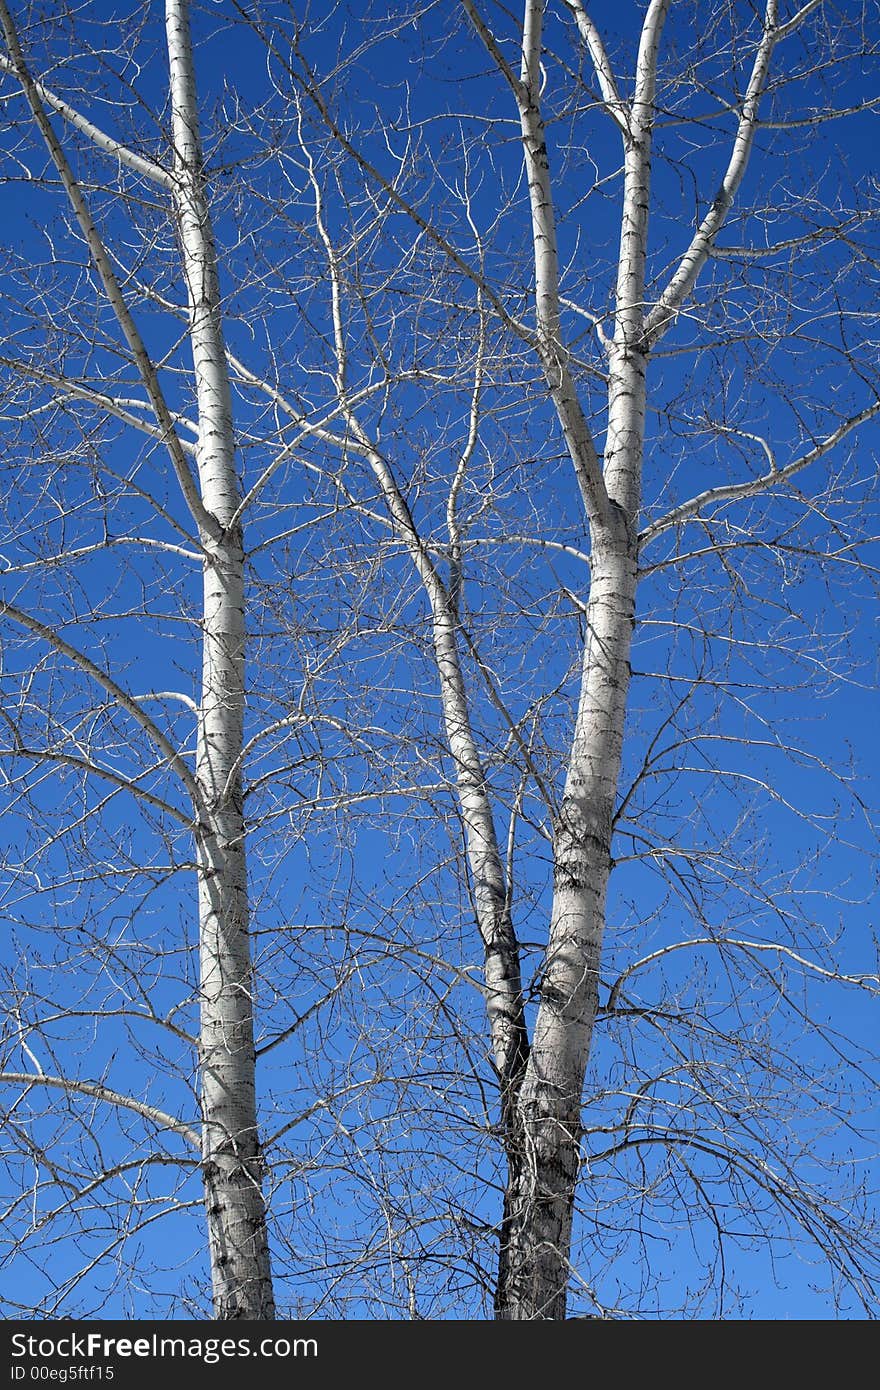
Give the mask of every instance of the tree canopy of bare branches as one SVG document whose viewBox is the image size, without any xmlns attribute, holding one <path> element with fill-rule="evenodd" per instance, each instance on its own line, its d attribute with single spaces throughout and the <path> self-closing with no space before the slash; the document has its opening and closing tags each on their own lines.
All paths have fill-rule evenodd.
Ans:
<svg viewBox="0 0 880 1390">
<path fill-rule="evenodd" d="M 7 228 L 0 266 L 3 463 L 0 598 L 2 649 L 2 1305 L 10 1315 L 381 1318 L 877 1316 L 877 952 L 868 914 L 877 837 L 870 746 L 876 684 L 878 359 L 877 1 L 526 0 L 521 13 L 487 0 L 439 6 L 141 5 L 124 18 L 96 0 L 72 10 L 0 2 L 0 103 Z"/>
</svg>

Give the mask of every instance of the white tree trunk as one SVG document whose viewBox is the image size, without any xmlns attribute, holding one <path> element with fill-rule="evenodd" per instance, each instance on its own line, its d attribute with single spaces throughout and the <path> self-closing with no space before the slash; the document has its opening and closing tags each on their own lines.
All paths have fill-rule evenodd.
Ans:
<svg viewBox="0 0 880 1390">
<path fill-rule="evenodd" d="M 513 1130 L 516 1094 L 524 1070 L 528 1048 L 519 952 L 509 904 L 508 887 L 486 778 L 473 730 L 457 639 L 457 622 L 451 598 L 421 540 L 408 507 L 381 455 L 369 442 L 351 412 L 347 420 L 364 446 L 384 495 L 396 532 L 404 540 L 431 604 L 433 641 L 445 728 L 455 769 L 459 805 L 465 832 L 465 849 L 472 883 L 477 924 L 483 944 L 485 994 L 491 1046 L 501 1094 L 502 1136 L 509 1163 L 513 1161 Z"/>
<path fill-rule="evenodd" d="M 473 888 L 476 917 L 485 952 L 484 977 L 491 1046 L 501 1091 L 503 1127 L 525 1064 L 527 1045 L 519 956 L 508 900 L 507 885 L 485 776 L 471 725 L 467 699 L 455 637 L 454 621 L 450 616 L 445 594 L 432 592 L 434 611 L 434 642 L 447 736 L 456 771 L 459 802 L 465 833 L 466 850 Z"/>
<path fill-rule="evenodd" d="M 657 52 L 669 0 L 651 0 L 644 22 L 625 143 L 625 174 L 613 341 L 609 350 L 608 427 L 602 473 L 606 505 L 596 505 L 597 487 L 582 487 L 591 525 L 591 574 L 579 699 L 562 803 L 554 835 L 554 887 L 547 954 L 531 1050 L 517 1101 L 521 1155 L 507 1198 L 496 1300 L 496 1316 L 508 1320 L 565 1318 L 574 1202 L 578 1177 L 582 1094 L 597 1008 L 599 972 L 611 854 L 611 834 L 621 763 L 637 585 L 637 525 L 643 464 L 646 381 L 644 294 L 650 184 L 651 142 Z M 530 103 L 522 102 L 524 147 L 531 192 L 538 328 L 551 349 L 558 333 L 555 246 L 548 228 L 553 218 L 546 154 L 532 152 L 540 41 L 540 6 L 527 0 L 522 72 Z M 548 378 L 578 478 L 590 477 L 595 456 L 578 441 L 587 428 L 566 428 L 567 419 L 583 419 L 573 389 L 563 391 L 564 369 L 559 384 Z"/>
<path fill-rule="evenodd" d="M 564 1318 L 573 1207 L 578 1174 L 581 1098 L 596 1012 L 599 965 L 605 918 L 606 891 L 611 864 L 611 832 L 620 765 L 635 607 L 636 567 L 633 531 L 621 509 L 616 534 L 594 550 L 581 690 L 567 778 L 554 841 L 554 891 L 548 949 L 531 1051 L 517 1103 L 522 1150 L 514 1184 L 509 1194 L 495 1313 L 502 1319 Z"/>
<path fill-rule="evenodd" d="M 166 0 L 166 23 L 171 81 L 176 215 L 188 296 L 199 427 L 198 464 L 202 501 L 221 529 L 218 537 L 204 536 L 203 665 L 196 770 L 203 808 L 198 839 L 200 958 L 200 1052 L 203 1122 L 203 1171 L 215 1318 L 273 1319 L 274 1313 L 257 1123 L 252 989 L 241 769 L 244 707 L 244 571 L 241 527 L 232 522 L 241 499 L 235 468 L 231 399 L 222 332 L 216 253 L 206 198 L 187 0 Z"/>
</svg>

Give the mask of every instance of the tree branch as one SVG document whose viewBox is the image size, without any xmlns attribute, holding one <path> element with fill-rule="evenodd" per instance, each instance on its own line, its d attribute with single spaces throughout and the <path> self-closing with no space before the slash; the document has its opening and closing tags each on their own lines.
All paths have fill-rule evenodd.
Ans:
<svg viewBox="0 0 880 1390">
<path fill-rule="evenodd" d="M 128 1109 L 184 1138 L 197 1152 L 201 1152 L 201 1140 L 198 1134 L 187 1125 L 148 1103 L 117 1092 L 97 1083 L 72 1080 L 67 1078 L 37 1073 L 4 1072 L 0 1072 L 0 1083 L 18 1084 L 26 1086 L 39 1085 L 60 1089 L 72 1094 L 81 1094 L 90 1096 L 120 1108 Z"/>
<path fill-rule="evenodd" d="M 610 504 L 593 438 L 568 365 L 568 354 L 561 340 L 558 255 L 556 227 L 545 130 L 540 108 L 540 65 L 543 6 L 542 0 L 526 0 L 519 81 L 511 81 L 508 67 L 488 29 L 469 0 L 461 0 L 479 38 L 513 89 L 518 109 L 531 212 L 535 297 L 536 335 L 534 343 L 560 423 L 587 515 L 592 523 L 604 528 L 609 522 Z M 494 305 L 494 296 L 486 294 Z"/>
<path fill-rule="evenodd" d="M 699 516 L 706 508 L 725 501 L 735 501 L 755 495 L 782 483 L 826 454 L 857 427 L 880 413 L 880 400 L 845 421 L 808 452 L 782 468 L 771 467 L 768 472 L 755 479 L 708 489 L 675 508 L 664 517 L 644 528 L 639 536 L 640 549 L 665 531 L 691 518 Z M 772 458 L 766 441 L 759 440 L 768 455 Z"/>
<path fill-rule="evenodd" d="M 566 7 L 574 16 L 579 33 L 589 53 L 603 99 L 604 108 L 614 121 L 627 141 L 631 136 L 628 105 L 621 99 L 609 57 L 598 29 L 587 13 L 581 0 L 562 0 Z"/>
<path fill-rule="evenodd" d="M 136 700 L 119 686 L 107 673 L 103 671 L 87 656 L 62 638 L 56 631 L 14 605 L 0 599 L 0 612 L 38 636 L 55 650 L 65 656 L 106 691 L 136 722 L 153 741 L 165 757 L 171 770 L 175 772 L 189 792 L 197 811 L 201 805 L 201 794 L 196 780 L 180 754 L 152 720 L 143 711 Z"/>
<path fill-rule="evenodd" d="M 49 106 L 71 125 L 83 134 L 103 153 L 114 158 L 127 167 L 170 191 L 174 188 L 173 175 L 159 164 L 137 154 L 119 141 L 102 130 L 37 79 L 32 78 L 34 89 L 42 101 Z M 0 54 L 0 70 L 19 77 L 15 64 L 5 54 Z"/>
<path fill-rule="evenodd" d="M 672 324 L 694 287 L 744 177 L 756 132 L 759 103 L 766 87 L 772 54 L 780 33 L 775 24 L 778 7 L 777 0 L 767 0 L 763 31 L 758 47 L 742 108 L 733 147 L 726 172 L 709 211 L 703 219 L 674 275 L 646 319 L 644 332 L 645 346 L 652 349 Z"/>
</svg>

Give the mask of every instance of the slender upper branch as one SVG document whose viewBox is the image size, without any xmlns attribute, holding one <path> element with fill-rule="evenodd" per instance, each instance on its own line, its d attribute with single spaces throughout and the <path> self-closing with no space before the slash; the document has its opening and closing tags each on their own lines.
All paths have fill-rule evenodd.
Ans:
<svg viewBox="0 0 880 1390">
<path fill-rule="evenodd" d="M 471 0 L 461 2 L 476 33 L 514 92 L 519 114 L 531 212 L 535 285 L 536 347 L 567 446 L 587 515 L 593 524 L 604 526 L 608 523 L 610 506 L 592 433 L 583 410 L 561 338 L 558 252 L 555 215 L 545 129 L 540 105 L 543 0 L 526 0 L 522 39 L 520 76 L 516 80 L 490 31 Z M 494 304 L 494 295 L 486 296 Z"/>
<path fill-rule="evenodd" d="M 658 56 L 669 0 L 651 0 L 642 26 L 637 58 L 634 95 L 630 119 L 631 138 L 627 141 L 619 255 L 616 280 L 614 342 L 617 348 L 624 353 L 642 342 L 644 337 L 644 292 L 647 257 L 650 198 L 652 141 Z"/>
<path fill-rule="evenodd" d="M 618 126 L 625 138 L 629 139 L 631 132 L 627 105 L 621 98 L 611 63 L 599 31 L 585 9 L 582 0 L 562 0 L 574 16 L 580 35 L 589 53 L 603 99 L 605 109 Z"/>
<path fill-rule="evenodd" d="M 60 393 L 60 397 L 78 400 L 97 406 L 108 414 L 144 433 L 163 442 L 166 438 L 165 432 L 160 426 L 133 413 L 125 404 L 134 404 L 141 406 L 141 402 L 129 402 L 123 404 L 107 394 L 22 361 L 0 357 L 0 364 L 22 376 L 52 386 Z M 184 452 L 194 456 L 197 450 L 193 442 L 178 437 L 179 446 Z M 149 409 L 149 405 L 144 402 L 142 408 Z"/>
<path fill-rule="evenodd" d="M 35 90 L 43 102 L 55 111 L 72 126 L 89 139 L 96 148 L 132 170 L 170 191 L 174 188 L 173 174 L 154 161 L 140 156 L 114 137 L 108 134 L 37 79 L 32 79 Z M 19 76 L 15 64 L 4 54 L 0 54 L 0 70 Z"/>
<path fill-rule="evenodd" d="M 814 11 L 823 4 L 825 0 L 808 0 L 805 4 L 800 8 L 790 20 L 777 28 L 776 35 L 777 40 L 787 37 L 791 33 Z"/>
<path fill-rule="evenodd" d="M 449 582 L 448 587 L 450 603 L 454 612 L 458 614 L 463 580 L 463 563 L 460 525 L 457 510 L 458 497 L 477 444 L 479 433 L 480 409 L 486 347 L 486 319 L 483 310 L 482 295 L 478 291 L 479 331 L 474 378 L 469 413 L 467 438 L 459 458 L 447 498 L 446 517 L 449 546 Z"/>
<path fill-rule="evenodd" d="M 66 657 L 107 692 L 135 721 L 153 741 L 188 791 L 196 808 L 200 807 L 201 797 L 197 782 L 183 758 L 154 722 L 140 707 L 138 701 L 121 688 L 109 675 L 95 664 L 89 657 L 66 641 L 52 628 L 12 604 L 0 598 L 0 614 L 4 614 L 39 637 L 54 649 Z"/>
<path fill-rule="evenodd" d="M 13 748 L 16 755 L 34 762 L 57 764 L 78 769 L 88 774 L 108 782 L 158 810 L 172 817 L 188 828 L 192 829 L 192 820 L 176 807 L 162 798 L 137 785 L 137 779 L 133 779 L 101 766 L 90 759 L 56 751 L 28 748 L 18 737 L 18 731 L 14 730 L 17 738 Z M 5 723 L 12 724 L 5 712 L 0 711 Z"/>
<path fill-rule="evenodd" d="M 194 1130 L 181 1121 L 146 1102 L 118 1092 L 97 1083 L 76 1080 L 40 1073 L 25 1073 L 0 1071 L 0 1083 L 17 1084 L 28 1086 L 37 1085 L 60 1089 L 72 1094 L 83 1094 L 100 1100 L 117 1107 L 128 1109 L 183 1137 L 197 1152 L 201 1152 L 201 1140 Z"/>
<path fill-rule="evenodd" d="M 502 75 L 506 80 L 518 103 L 525 98 L 525 93 L 522 79 L 518 77 L 504 55 L 490 28 L 480 14 L 472 0 L 462 0 L 463 7 L 471 23 Z"/>
<path fill-rule="evenodd" d="M 72 548 L 63 546 L 54 553 L 44 554 L 35 559 L 13 564 L 0 554 L 0 575 L 6 576 L 38 571 L 44 573 L 48 567 L 61 566 L 69 567 L 74 561 L 91 557 L 113 547 L 130 545 L 158 549 L 201 564 L 201 557 L 195 552 L 162 540 L 143 536 L 106 536 L 100 540 L 88 545 Z"/>
<path fill-rule="evenodd" d="M 646 116 L 652 119 L 656 85 L 657 69 L 661 39 L 671 0 L 651 0 L 642 28 L 637 59 L 634 107 L 641 105 L 645 108 Z"/>
<path fill-rule="evenodd" d="M 773 51 L 780 37 L 790 32 L 815 6 L 809 3 L 782 31 L 777 26 L 778 0 L 767 0 L 762 36 L 757 49 L 750 78 L 742 105 L 735 139 L 724 177 L 708 212 L 703 219 L 671 280 L 648 316 L 645 325 L 646 346 L 653 347 L 670 327 L 695 286 L 697 279 L 711 252 L 712 245 L 725 220 L 745 174 L 758 125 L 758 111 L 761 98 L 766 88 Z"/>
<path fill-rule="evenodd" d="M 638 538 L 641 548 L 662 533 L 686 520 L 700 516 L 708 508 L 724 501 L 735 501 L 753 496 L 784 482 L 822 457 L 864 422 L 880 414 L 880 401 L 876 401 L 845 421 L 810 450 L 782 468 L 774 466 L 772 453 L 765 441 L 759 440 L 772 463 L 769 471 L 756 478 L 708 489 L 676 507 L 663 517 L 645 527 Z"/>
<path fill-rule="evenodd" d="M 626 980 L 635 972 L 665 957 L 674 951 L 688 949 L 729 947 L 749 952 L 753 951 L 781 955 L 792 960 L 809 972 L 844 985 L 851 985 L 873 994 L 879 993 L 880 977 L 872 973 L 850 974 L 824 967 L 788 946 L 777 942 L 765 942 L 734 937 L 713 936 L 709 937 L 697 937 L 671 943 L 630 964 L 617 979 L 609 994 L 606 1010 L 612 1013 Z"/>
</svg>

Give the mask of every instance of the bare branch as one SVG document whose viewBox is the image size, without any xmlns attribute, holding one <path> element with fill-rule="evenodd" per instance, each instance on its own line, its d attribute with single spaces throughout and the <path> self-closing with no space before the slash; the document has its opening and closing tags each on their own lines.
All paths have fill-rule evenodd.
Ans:
<svg viewBox="0 0 880 1390">
<path fill-rule="evenodd" d="M 706 509 L 723 502 L 736 501 L 757 495 L 783 483 L 822 457 L 862 424 L 880 413 L 880 400 L 843 422 L 824 439 L 803 455 L 781 468 L 773 466 L 773 457 L 766 440 L 759 441 L 771 459 L 771 469 L 766 473 L 753 479 L 708 489 L 675 508 L 664 516 L 643 529 L 639 537 L 639 543 L 642 548 L 660 534 L 689 519 L 701 516 Z"/>
<path fill-rule="evenodd" d="M 703 219 L 674 275 L 647 317 L 644 330 L 646 346 L 653 348 L 672 324 L 693 289 L 745 175 L 757 128 L 759 105 L 767 84 L 772 55 L 780 34 L 776 26 L 777 0 L 767 0 L 764 24 L 742 106 L 738 126 L 726 172 L 710 209 Z M 806 9 L 814 8 L 812 2 Z"/>
<path fill-rule="evenodd" d="M 67 658 L 101 687 L 127 712 L 152 740 L 165 757 L 169 767 L 178 777 L 188 792 L 198 813 L 203 799 L 196 780 L 180 754 L 152 720 L 141 709 L 136 699 L 121 688 L 115 680 L 97 666 L 87 655 L 71 645 L 52 628 L 10 603 L 0 599 L 0 612 L 33 633 L 55 650 Z"/>
<path fill-rule="evenodd" d="M 177 1134 L 199 1153 L 201 1149 L 201 1140 L 196 1132 L 178 1119 L 145 1102 L 112 1090 L 100 1084 L 39 1073 L 24 1073 L 5 1071 L 0 1073 L 0 1082 L 11 1085 L 44 1086 L 60 1089 L 72 1095 L 79 1094 L 90 1096 L 111 1105 L 133 1111 L 164 1129 Z"/>
<path fill-rule="evenodd" d="M 621 98 L 611 63 L 599 31 L 587 12 L 581 0 L 562 0 L 574 17 L 581 37 L 590 55 L 606 110 L 627 140 L 631 135 L 628 106 Z"/>
<path fill-rule="evenodd" d="M 167 190 L 174 190 L 173 174 L 155 162 L 139 155 L 101 129 L 37 79 L 32 79 L 34 90 L 42 101 L 60 115 L 72 126 L 85 136 L 103 153 L 115 159 L 136 173 L 158 184 Z M 0 54 L 0 70 L 18 76 L 18 70 L 13 62 L 5 54 Z"/>
</svg>

